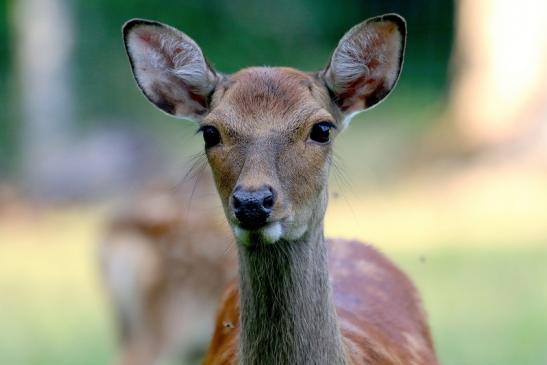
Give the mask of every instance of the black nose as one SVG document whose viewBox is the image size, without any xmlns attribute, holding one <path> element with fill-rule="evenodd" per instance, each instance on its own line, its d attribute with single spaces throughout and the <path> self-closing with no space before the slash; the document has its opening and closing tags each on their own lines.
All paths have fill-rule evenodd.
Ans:
<svg viewBox="0 0 547 365">
<path fill-rule="evenodd" d="M 258 229 L 264 226 L 268 217 L 270 216 L 274 202 L 274 194 L 272 188 L 269 186 L 265 186 L 259 189 L 251 191 L 238 187 L 232 195 L 232 204 L 235 215 L 239 221 L 241 228 L 253 230 Z"/>
</svg>

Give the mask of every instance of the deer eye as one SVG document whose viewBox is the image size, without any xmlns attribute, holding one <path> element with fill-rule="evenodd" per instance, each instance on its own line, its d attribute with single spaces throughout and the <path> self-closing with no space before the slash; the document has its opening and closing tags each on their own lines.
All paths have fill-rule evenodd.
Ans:
<svg viewBox="0 0 547 365">
<path fill-rule="evenodd" d="M 324 121 L 315 124 L 312 128 L 310 134 L 310 139 L 316 142 L 323 144 L 330 142 L 330 130 L 337 127 L 331 122 Z"/>
<path fill-rule="evenodd" d="M 215 146 L 219 144 L 221 140 L 219 130 L 212 126 L 204 126 L 199 129 L 202 133 L 205 144 L 205 148 L 210 148 Z"/>
</svg>

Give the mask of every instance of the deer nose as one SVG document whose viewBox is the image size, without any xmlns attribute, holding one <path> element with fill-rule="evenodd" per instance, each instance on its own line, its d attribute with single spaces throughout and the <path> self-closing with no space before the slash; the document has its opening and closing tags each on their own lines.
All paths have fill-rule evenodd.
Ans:
<svg viewBox="0 0 547 365">
<path fill-rule="evenodd" d="M 273 190 L 270 186 L 265 186 L 257 190 L 247 190 L 240 187 L 236 188 L 232 195 L 232 206 L 236 217 L 239 221 L 241 228 L 252 230 L 258 229 L 262 227 L 266 224 L 266 221 L 271 214 L 275 198 Z"/>
</svg>

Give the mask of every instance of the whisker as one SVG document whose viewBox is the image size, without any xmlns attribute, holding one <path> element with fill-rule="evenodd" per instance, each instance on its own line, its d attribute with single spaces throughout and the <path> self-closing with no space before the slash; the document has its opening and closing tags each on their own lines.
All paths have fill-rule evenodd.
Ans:
<svg viewBox="0 0 547 365">
<path fill-rule="evenodd" d="M 338 194 L 342 198 L 349 209 L 353 218 L 355 224 L 358 224 L 358 220 L 357 215 L 350 201 L 345 194 L 347 190 L 351 195 L 355 195 L 355 191 L 353 186 L 346 173 L 343 165 L 343 161 L 340 156 L 334 153 L 334 158 L 332 161 L 332 165 L 334 168 L 334 175 L 336 184 L 340 187 Z"/>
<path fill-rule="evenodd" d="M 203 172 L 206 166 L 206 162 L 204 161 L 202 161 L 201 165 L 199 168 L 195 178 L 194 177 L 194 182 L 189 199 L 188 204 L 188 208 L 190 211 L 192 202 L 196 189 L 196 188 Z"/>
<path fill-rule="evenodd" d="M 186 182 L 190 179 L 195 178 L 196 172 L 202 169 L 204 163 L 206 163 L 205 154 L 206 153 L 202 151 L 197 153 L 190 156 L 189 160 L 190 166 L 177 185 L 179 188 Z"/>
</svg>

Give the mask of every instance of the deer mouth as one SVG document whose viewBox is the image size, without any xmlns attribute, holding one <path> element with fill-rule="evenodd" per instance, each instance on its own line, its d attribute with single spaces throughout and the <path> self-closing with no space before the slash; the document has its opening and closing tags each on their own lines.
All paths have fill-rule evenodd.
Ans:
<svg viewBox="0 0 547 365">
<path fill-rule="evenodd" d="M 282 236 L 283 232 L 283 228 L 281 222 L 277 221 L 278 222 L 271 222 L 259 228 L 255 229 L 246 229 L 239 225 L 233 225 L 233 230 L 237 241 L 244 246 L 250 246 L 258 244 L 273 244 L 280 240 Z"/>
</svg>

